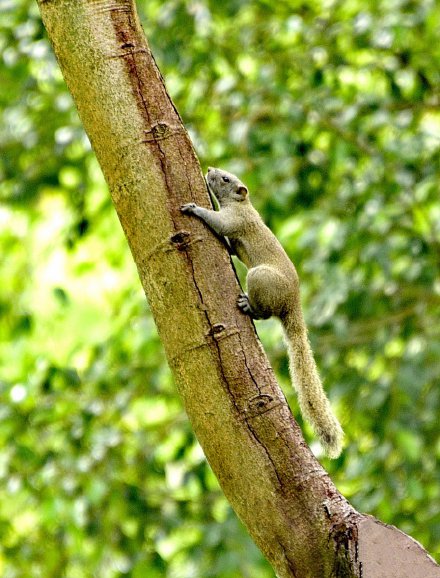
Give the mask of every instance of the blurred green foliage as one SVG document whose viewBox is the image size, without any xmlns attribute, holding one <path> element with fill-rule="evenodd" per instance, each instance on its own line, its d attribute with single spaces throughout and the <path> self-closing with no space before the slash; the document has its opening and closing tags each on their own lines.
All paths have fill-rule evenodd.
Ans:
<svg viewBox="0 0 440 578">
<path fill-rule="evenodd" d="M 347 446 L 340 460 L 325 463 L 340 490 L 359 509 L 394 524 L 423 543 L 434 555 L 440 551 L 440 386 L 440 241 L 439 166 L 440 136 L 440 4 L 434 0 L 361 0 L 257 1 L 153 0 L 138 2 L 144 27 L 169 89 L 189 129 L 203 165 L 220 166 L 237 173 L 250 187 L 255 203 L 295 261 L 302 279 L 303 301 L 317 360 L 333 403 L 346 431 Z M 178 399 L 130 255 L 99 170 L 45 36 L 34 1 L 0 0 L 0 147 L 0 574 L 5 577 L 196 578 L 270 578 L 273 574 L 227 505 L 192 433 Z M 259 322 L 258 329 L 299 421 L 296 401 L 289 383 L 285 351 L 277 321 Z M 301 424 L 313 449 L 320 453 L 307 424 Z"/>
</svg>

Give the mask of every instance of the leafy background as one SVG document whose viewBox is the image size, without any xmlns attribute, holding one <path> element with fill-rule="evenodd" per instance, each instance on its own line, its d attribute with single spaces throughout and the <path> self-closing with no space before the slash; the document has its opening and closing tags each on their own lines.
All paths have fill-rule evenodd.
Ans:
<svg viewBox="0 0 440 578">
<path fill-rule="evenodd" d="M 440 561 L 440 442 L 438 420 L 440 405 L 440 247 L 439 162 L 440 140 L 440 4 L 434 0 L 352 0 L 264 1 L 153 0 L 138 2 L 145 31 L 174 100 L 192 136 L 203 166 L 221 166 L 239 174 L 252 191 L 254 202 L 296 263 L 302 282 L 303 303 L 317 360 L 329 394 L 346 432 L 346 450 L 337 461 L 322 460 L 341 491 L 358 508 L 411 533 Z M 227 505 L 192 433 L 175 390 L 136 272 L 98 167 L 46 39 L 35 2 L 28 0 L 0 0 L 0 106 L 0 574 L 6 578 L 31 577 L 265 578 L 274 576 Z M 301 421 L 288 376 L 285 350 L 277 321 L 258 323 L 259 332 L 295 413 Z M 307 425 L 301 424 L 311 447 L 322 457 Z"/>
</svg>

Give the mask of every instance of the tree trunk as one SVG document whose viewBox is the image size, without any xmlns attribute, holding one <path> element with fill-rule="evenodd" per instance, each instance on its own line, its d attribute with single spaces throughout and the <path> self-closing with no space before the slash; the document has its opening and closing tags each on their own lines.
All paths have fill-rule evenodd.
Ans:
<svg viewBox="0 0 440 578">
<path fill-rule="evenodd" d="M 356 512 L 338 491 L 304 442 L 258 340 L 252 322 L 234 305 L 240 289 L 225 246 L 199 221 L 182 215 L 179 206 L 190 201 L 209 208 L 210 202 L 200 167 L 180 118 L 168 94 L 140 26 L 133 0 L 38 0 L 42 17 L 63 73 L 108 184 L 182 398 L 196 434 L 226 496 L 279 577 L 413 577 L 440 577 L 440 569 L 418 544 L 398 530 Z"/>
</svg>

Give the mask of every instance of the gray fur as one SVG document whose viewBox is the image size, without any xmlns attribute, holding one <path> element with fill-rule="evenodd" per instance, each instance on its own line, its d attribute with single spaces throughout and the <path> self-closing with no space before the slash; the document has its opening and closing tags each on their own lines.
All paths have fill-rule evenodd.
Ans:
<svg viewBox="0 0 440 578">
<path fill-rule="evenodd" d="M 322 386 L 308 338 L 300 302 L 299 281 L 296 269 L 279 242 L 263 221 L 250 202 L 247 188 L 236 176 L 223 170 L 209 167 L 206 177 L 209 189 L 216 197 L 220 207 L 219 211 L 208 210 L 191 203 L 181 207 L 182 212 L 194 215 L 201 219 L 218 234 L 227 237 L 234 252 L 248 268 L 247 279 L 247 294 L 242 294 L 238 297 L 237 304 L 242 311 L 254 318 L 267 318 L 273 315 L 279 317 L 283 326 L 289 354 L 291 376 L 298 394 L 299 404 L 303 415 L 310 421 L 328 456 L 334 458 L 340 455 L 342 445 L 343 431 L 331 408 Z"/>
</svg>

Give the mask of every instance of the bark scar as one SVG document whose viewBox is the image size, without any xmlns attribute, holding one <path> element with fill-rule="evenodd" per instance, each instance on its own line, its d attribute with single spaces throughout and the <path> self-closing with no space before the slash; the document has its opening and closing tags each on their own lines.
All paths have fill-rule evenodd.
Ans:
<svg viewBox="0 0 440 578">
<path fill-rule="evenodd" d="M 253 397 L 248 400 L 248 406 L 246 410 L 247 418 L 254 417 L 265 413 L 281 405 L 280 400 L 267 393 L 260 393 Z"/>
<path fill-rule="evenodd" d="M 214 323 L 209 331 L 207 335 L 213 338 L 217 341 L 230 337 L 239 333 L 239 329 L 235 326 L 229 326 L 229 327 L 222 323 Z"/>
<path fill-rule="evenodd" d="M 120 51 L 114 53 L 110 53 L 106 56 L 110 59 L 113 58 L 122 58 L 127 56 L 131 56 L 135 54 L 143 53 L 147 53 L 147 50 L 144 48 L 135 48 L 134 45 L 129 42 L 124 42 L 120 47 Z"/>
<path fill-rule="evenodd" d="M 166 139 L 177 134 L 183 134 L 185 131 L 183 126 L 171 125 L 163 121 L 158 121 L 160 122 L 155 123 L 150 130 L 145 130 L 144 132 L 145 136 L 142 142 L 148 143 Z"/>
<path fill-rule="evenodd" d="M 129 13 L 131 9 L 129 2 L 123 2 L 122 4 L 117 2 L 112 2 L 108 0 L 95 0 L 95 2 L 88 6 L 89 10 L 94 13 L 116 12 L 120 12 Z"/>
</svg>

